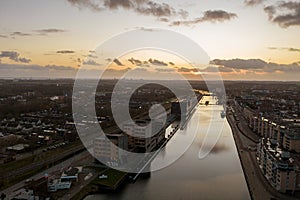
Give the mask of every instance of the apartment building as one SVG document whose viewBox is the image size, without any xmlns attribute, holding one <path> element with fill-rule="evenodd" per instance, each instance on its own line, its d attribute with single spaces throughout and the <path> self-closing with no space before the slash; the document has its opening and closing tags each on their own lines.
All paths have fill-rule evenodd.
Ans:
<svg viewBox="0 0 300 200">
<path fill-rule="evenodd" d="M 124 162 L 125 157 L 124 157 L 122 152 L 120 149 L 128 150 L 128 137 L 127 135 L 123 133 L 118 133 L 120 134 L 106 134 L 106 137 L 101 137 L 95 138 L 93 147 L 94 153 L 94 157 L 101 161 L 108 162 L 113 165 L 117 165 Z"/>
<path fill-rule="evenodd" d="M 159 120 L 153 120 L 151 124 L 151 126 L 149 126 L 150 120 L 137 120 L 133 122 L 128 122 L 123 124 L 123 129 L 128 135 L 128 146 L 130 150 L 141 152 L 150 152 L 154 150 L 158 145 L 164 141 L 165 137 L 165 129 L 163 121 Z"/>
<path fill-rule="evenodd" d="M 262 138 L 258 144 L 257 153 L 257 161 L 262 172 L 273 188 L 280 192 L 285 193 L 294 193 L 295 191 L 300 190 L 300 180 L 299 173 L 300 173 L 298 165 L 292 157 L 289 152 L 281 150 L 278 146 L 276 140 Z"/>
<path fill-rule="evenodd" d="M 273 122 L 263 117 L 252 116 L 249 120 L 249 126 L 253 131 L 254 132 L 260 136 L 266 138 L 275 139 L 279 145 L 279 146 L 288 151 L 293 151 L 299 153 L 300 153 L 300 130 L 298 124 L 293 123 L 286 126 L 280 125 Z"/>
<path fill-rule="evenodd" d="M 300 134 L 299 132 L 289 131 L 288 132 L 287 131 L 285 135 L 284 133 L 283 142 L 283 148 L 288 150 L 289 151 L 294 151 L 298 153 L 300 153 Z"/>
</svg>

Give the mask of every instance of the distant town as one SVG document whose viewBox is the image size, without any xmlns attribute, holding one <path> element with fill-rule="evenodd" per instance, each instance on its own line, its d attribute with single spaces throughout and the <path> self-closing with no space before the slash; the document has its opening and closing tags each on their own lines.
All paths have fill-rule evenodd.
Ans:
<svg viewBox="0 0 300 200">
<path fill-rule="evenodd" d="M 105 132 L 106 138 L 94 138 L 92 149 L 94 157 L 88 152 L 78 136 L 72 112 L 73 79 L 42 80 L 18 79 L 8 80 L 2 79 L 0 83 L 0 167 L 1 175 L 0 179 L 1 199 L 82 199 L 91 194 L 107 192 L 113 193 L 118 191 L 124 184 L 135 184 L 136 178 L 151 178 L 151 173 L 126 173 L 113 168 L 126 161 L 117 148 L 132 152 L 151 152 L 165 146 L 179 130 L 183 128 L 198 106 L 200 110 L 213 104 L 211 101 L 203 101 L 205 96 L 212 96 L 224 110 L 220 113 L 220 117 L 229 122 L 251 199 L 296 199 L 300 197 L 300 82 L 253 82 L 224 81 L 226 96 L 220 93 L 218 87 L 213 91 L 208 91 L 205 81 L 190 81 L 196 99 L 186 96 L 179 99 L 167 88 L 157 84 L 147 84 L 134 91 L 129 104 L 130 114 L 135 123 L 124 123 L 122 128 L 126 130 L 125 134 L 114 120 L 111 110 L 111 99 L 116 80 L 109 80 L 101 81 L 95 94 L 95 105 L 97 117 L 94 121 L 82 120 L 81 126 L 87 126 L 91 123 L 98 123 Z M 148 134 L 149 130 L 145 127 L 150 121 L 149 110 L 153 104 L 161 104 L 167 112 L 167 125 L 157 120 L 151 128 L 158 133 L 150 137 L 142 138 L 138 136 Z M 123 87 L 122 92 L 131 91 L 131 87 Z M 103 164 L 98 160 L 105 160 L 111 167 Z M 105 146 L 107 138 L 111 143 L 110 147 Z M 136 80 L 128 80 L 128 84 L 135 84 Z M 150 166 L 138 165 L 138 169 Z M 150 161 L 155 158 L 145 158 Z"/>
</svg>

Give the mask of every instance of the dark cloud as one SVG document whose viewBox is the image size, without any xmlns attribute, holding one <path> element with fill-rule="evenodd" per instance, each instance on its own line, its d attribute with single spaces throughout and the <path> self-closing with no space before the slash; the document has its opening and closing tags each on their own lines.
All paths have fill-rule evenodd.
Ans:
<svg viewBox="0 0 300 200">
<path fill-rule="evenodd" d="M 135 12 L 144 15 L 149 15 L 157 17 L 160 17 L 176 15 L 176 13 L 175 9 L 170 6 L 169 4 L 163 3 L 157 3 L 153 1 L 149 0 L 104 0 L 104 4 L 102 5 L 106 8 L 111 9 L 119 9 L 121 8 L 134 11 Z"/>
<path fill-rule="evenodd" d="M 20 32 L 14 32 L 9 35 L 13 36 L 31 36 L 31 34 Z"/>
<path fill-rule="evenodd" d="M 130 10 L 137 13 L 142 15 L 153 16 L 157 17 L 158 20 L 163 21 L 169 21 L 167 17 L 175 16 L 179 17 L 184 18 L 188 16 L 188 12 L 182 9 L 178 10 L 178 11 L 168 4 L 164 3 L 158 3 L 151 0 L 103 0 L 98 3 L 94 1 L 90 0 L 67 0 L 70 4 L 75 6 L 79 8 L 88 8 L 93 11 L 101 11 L 104 9 L 114 10 L 121 9 Z"/>
<path fill-rule="evenodd" d="M 179 72 L 198 72 L 198 70 L 193 68 L 191 68 L 181 67 L 176 70 Z"/>
<path fill-rule="evenodd" d="M 85 7 L 88 8 L 93 11 L 102 11 L 103 9 L 103 8 L 93 1 L 91 0 L 67 0 L 70 4 L 77 7 L 81 9 L 81 8 Z"/>
<path fill-rule="evenodd" d="M 150 64 L 156 66 L 166 66 L 170 65 L 174 66 L 175 64 L 172 62 L 165 62 L 157 59 L 149 58 L 147 62 L 147 60 L 141 60 L 133 58 L 131 58 L 127 60 L 129 61 L 129 62 L 134 65 L 142 67 L 150 67 L 149 63 Z"/>
<path fill-rule="evenodd" d="M 264 11 L 268 14 L 270 22 L 271 21 L 272 21 L 274 16 L 276 12 L 275 7 L 273 6 L 268 6 L 264 8 Z"/>
<path fill-rule="evenodd" d="M 12 60 L 17 61 L 19 56 L 19 53 L 18 52 L 10 51 L 2 51 L 0 55 L 1 58 L 8 58 Z"/>
<path fill-rule="evenodd" d="M 127 60 L 129 61 L 129 62 L 134 65 L 141 67 L 150 67 L 149 63 L 147 62 L 149 61 L 142 61 L 137 59 L 131 58 Z"/>
<path fill-rule="evenodd" d="M 31 62 L 31 60 L 29 59 L 20 57 L 20 54 L 18 52 L 12 51 L 1 51 L 0 58 L 7 58 L 16 62 L 27 63 Z"/>
<path fill-rule="evenodd" d="M 150 58 L 148 61 L 149 61 L 149 63 L 153 64 L 151 65 L 162 66 L 168 66 L 168 64 L 162 61 L 155 59 Z"/>
<path fill-rule="evenodd" d="M 265 67 L 265 68 L 262 69 L 262 71 L 270 73 L 278 71 L 288 73 L 300 73 L 300 65 L 299 63 L 283 64 L 273 63 L 272 62 L 268 63 Z"/>
<path fill-rule="evenodd" d="M 147 60 L 149 61 L 141 60 L 140 60 L 133 58 L 131 58 L 127 60 L 129 61 L 129 62 L 134 65 L 141 67 L 150 67 L 150 65 L 149 64 L 157 66 L 168 66 L 168 63 L 171 64 L 169 65 L 174 65 L 174 63 L 172 62 L 166 62 L 151 58 Z"/>
<path fill-rule="evenodd" d="M 282 64 L 275 63 L 271 62 L 266 62 L 260 59 L 247 59 L 249 60 L 242 59 L 238 59 L 224 60 L 216 59 L 210 62 L 210 63 L 224 68 L 219 68 L 220 71 L 222 71 L 220 69 L 227 70 L 226 67 L 235 71 L 246 70 L 253 72 L 264 72 L 268 73 L 281 72 L 292 73 L 290 72 L 299 73 L 300 71 L 300 63 Z"/>
<path fill-rule="evenodd" d="M 208 21 L 217 22 L 217 21 L 221 22 L 226 20 L 230 20 L 238 16 L 234 13 L 227 12 L 222 10 L 209 10 L 205 12 L 203 17 L 202 18 L 203 21 Z"/>
<path fill-rule="evenodd" d="M 53 33 L 58 33 L 65 32 L 67 31 L 62 29 L 48 28 L 50 29 L 46 29 L 32 30 L 35 32 L 39 34 L 40 35 L 47 35 Z M 16 31 L 10 34 L 10 35 L 12 38 L 17 37 L 31 36 L 36 35 L 31 33 L 25 33 L 20 31 Z M 8 36 L 2 35 L 0 35 L 0 37 L 7 38 L 8 38 Z"/>
<path fill-rule="evenodd" d="M 18 60 L 18 62 L 27 63 L 31 62 L 31 59 L 30 59 L 19 57 Z"/>
<path fill-rule="evenodd" d="M 222 66 L 209 66 L 204 69 L 199 71 L 204 72 L 231 72 L 235 71 L 231 68 L 226 67 Z"/>
<path fill-rule="evenodd" d="M 124 66 L 119 60 L 115 58 L 113 61 L 113 62 L 119 66 Z"/>
<path fill-rule="evenodd" d="M 274 50 L 284 50 L 292 52 L 300 52 L 300 49 L 299 48 L 287 47 L 283 47 L 279 48 L 275 47 L 270 47 L 267 49 Z"/>
<path fill-rule="evenodd" d="M 252 6 L 260 4 L 264 2 L 266 0 L 245 0 L 244 3 L 248 6 Z"/>
<path fill-rule="evenodd" d="M 137 59 L 131 58 L 127 60 L 129 61 L 129 62 L 134 65 L 141 65 L 143 62 Z"/>
<path fill-rule="evenodd" d="M 134 5 L 130 0 L 105 0 L 104 2 L 104 6 L 110 9 L 114 9 L 123 8 L 130 9 L 135 6 Z"/>
<path fill-rule="evenodd" d="M 212 61 L 211 60 L 210 64 L 220 65 L 226 67 L 238 69 L 259 69 L 263 68 L 266 64 L 266 62 L 262 60 L 258 59 L 250 59 L 248 60 L 240 59 L 222 60 L 216 59 Z"/>
<path fill-rule="evenodd" d="M 176 11 L 169 5 L 165 3 L 160 4 L 152 1 L 146 1 L 148 2 L 143 5 L 141 5 L 135 8 L 134 10 L 139 13 L 143 15 L 150 15 L 158 17 L 161 17 L 166 16 L 164 17 L 172 16 L 176 15 Z"/>
<path fill-rule="evenodd" d="M 264 10 L 268 15 L 270 21 L 277 24 L 282 27 L 285 28 L 287 28 L 291 26 L 299 26 L 300 24 L 300 2 L 296 2 L 292 1 L 285 2 L 281 1 L 275 5 L 271 5 L 264 8 Z"/>
<path fill-rule="evenodd" d="M 47 65 L 43 67 L 50 70 L 76 70 L 74 68 L 69 66 L 55 65 Z"/>
<path fill-rule="evenodd" d="M 220 72 L 232 72 L 235 70 L 221 66 L 219 66 L 218 69 Z"/>
<path fill-rule="evenodd" d="M 58 50 L 60 51 L 56 51 L 56 53 L 63 54 L 71 54 L 75 53 L 75 51 L 69 50 Z"/>
<path fill-rule="evenodd" d="M 209 11 L 205 11 L 202 17 L 196 18 L 192 20 L 189 20 L 175 21 L 170 24 L 173 26 L 185 25 L 187 26 L 204 22 L 208 21 L 209 22 L 222 22 L 226 21 L 231 20 L 237 17 L 237 14 L 221 10 L 207 10 Z"/>
<path fill-rule="evenodd" d="M 296 52 L 300 52 L 300 49 L 294 48 L 287 48 L 288 51 Z"/>
<path fill-rule="evenodd" d="M 53 33 L 62 33 L 67 31 L 63 29 L 51 28 L 47 28 L 49 29 L 43 29 L 35 30 L 35 32 L 37 32 L 41 35 L 47 35 Z"/>
<path fill-rule="evenodd" d="M 84 60 L 83 64 L 88 65 L 97 66 L 101 66 L 101 64 L 96 62 L 96 61 L 89 59 L 85 61 Z"/>
</svg>

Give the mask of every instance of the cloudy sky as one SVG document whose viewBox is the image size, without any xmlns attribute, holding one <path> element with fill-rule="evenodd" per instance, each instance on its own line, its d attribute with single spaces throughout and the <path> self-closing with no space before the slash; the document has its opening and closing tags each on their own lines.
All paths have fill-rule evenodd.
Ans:
<svg viewBox="0 0 300 200">
<path fill-rule="evenodd" d="M 143 79 L 143 72 L 150 76 L 154 75 L 172 78 L 172 73 L 179 73 L 196 80 L 201 74 L 212 74 L 219 71 L 224 79 L 239 80 L 300 80 L 300 0 L 285 0 L 281 1 L 267 0 L 191 0 L 184 1 L 174 0 L 54 0 L 50 1 L 42 0 L 28 0 L 24 1 L 10 0 L 0 1 L 0 77 L 30 77 L 59 78 L 63 77 L 74 78 L 78 69 L 83 65 L 89 66 L 89 72 L 92 78 L 95 70 L 103 70 L 109 63 L 111 76 L 118 76 L 126 71 L 135 70 Z M 100 53 L 94 50 L 102 43 L 114 36 L 130 30 L 153 31 L 155 28 L 166 29 L 178 32 L 194 41 L 203 48 L 210 58 L 209 65 L 202 68 L 200 73 L 175 56 L 151 51 L 132 53 L 115 57 L 108 56 L 99 60 Z M 117 44 L 114 48 L 118 48 Z"/>
</svg>

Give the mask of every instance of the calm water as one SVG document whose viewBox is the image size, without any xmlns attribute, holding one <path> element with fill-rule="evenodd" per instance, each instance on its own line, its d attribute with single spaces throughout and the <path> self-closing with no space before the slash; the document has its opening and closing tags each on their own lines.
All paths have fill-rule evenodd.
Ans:
<svg viewBox="0 0 300 200">
<path fill-rule="evenodd" d="M 85 200 L 106 199 L 129 199 L 139 199 L 145 200 L 160 199 L 250 199 L 250 197 L 235 145 L 230 127 L 226 120 L 220 117 L 220 112 L 223 106 L 213 105 L 205 106 L 199 105 L 184 130 L 179 130 L 165 148 L 152 163 L 153 168 L 166 157 L 173 158 L 184 152 L 182 156 L 171 165 L 158 171 L 152 172 L 151 177 L 147 179 L 139 179 L 133 184 L 127 184 L 115 194 L 110 193 L 104 194 L 91 195 L 85 198 Z M 219 138 L 217 144 L 207 156 L 201 159 L 199 157 L 200 148 L 205 151 L 209 151 L 216 138 Z M 197 133 L 189 148 L 185 151 L 185 145 L 194 137 L 190 133 L 196 130 Z M 213 101 L 212 97 L 206 97 L 203 101 L 208 100 Z M 218 137 L 219 130 L 221 131 L 220 137 Z M 207 133 L 208 137 L 205 137 Z"/>
</svg>

